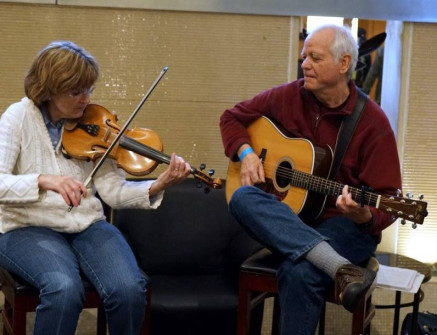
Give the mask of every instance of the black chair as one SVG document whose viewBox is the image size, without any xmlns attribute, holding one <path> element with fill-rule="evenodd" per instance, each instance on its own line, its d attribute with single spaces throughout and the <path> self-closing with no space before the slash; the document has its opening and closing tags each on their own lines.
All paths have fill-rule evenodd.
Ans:
<svg viewBox="0 0 437 335">
<path fill-rule="evenodd" d="M 157 210 L 135 210 L 129 209 L 113 210 L 111 220 L 123 233 L 133 249 L 140 267 L 151 278 L 152 288 L 151 319 L 151 334 L 156 335 L 214 335 L 235 334 L 237 326 L 238 288 L 239 265 L 249 256 L 261 248 L 261 245 L 250 238 L 228 212 L 224 189 L 210 191 L 206 195 L 202 188 L 196 187 L 196 181 L 188 177 L 183 183 L 174 186 L 165 191 L 163 203 Z M 251 325 L 252 334 L 259 334 L 262 318 L 263 307 L 261 303 L 254 312 Z"/>
</svg>

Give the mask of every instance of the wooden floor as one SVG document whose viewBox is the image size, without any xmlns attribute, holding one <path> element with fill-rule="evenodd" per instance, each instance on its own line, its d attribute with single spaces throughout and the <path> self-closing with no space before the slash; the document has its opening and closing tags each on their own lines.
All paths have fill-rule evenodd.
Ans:
<svg viewBox="0 0 437 335">
<path fill-rule="evenodd" d="M 326 318 L 327 322 L 325 335 L 347 335 L 350 333 L 351 315 L 340 306 L 329 304 Z M 393 314 L 393 310 L 377 310 L 372 326 L 371 335 L 392 335 Z M 428 311 L 437 313 L 437 278 L 427 283 L 422 286 L 425 293 L 425 297 L 420 308 L 421 311 Z M 96 310 L 84 310 L 81 315 L 76 335 L 94 335 L 96 322 Z M 377 288 L 374 295 L 374 299 L 375 303 L 386 304 L 393 302 L 395 298 L 394 291 Z M 271 300 L 268 300 L 265 309 L 262 335 L 270 335 L 271 317 Z M 27 334 L 31 335 L 31 330 L 34 318 L 34 313 L 28 313 L 27 322 Z M 412 300 L 412 294 L 403 293 L 403 303 Z M 401 321 L 408 312 L 411 312 L 411 308 L 404 308 L 401 312 Z M 0 292 L 0 305 L 3 306 L 3 296 Z M 2 328 L 0 318 L 0 330 Z"/>
<path fill-rule="evenodd" d="M 351 315 L 340 306 L 328 304 L 326 319 L 325 335 L 350 335 Z M 377 309 L 376 314 L 372 322 L 371 335 L 392 335 L 394 313 L 393 310 L 388 310 Z M 423 285 L 422 287 L 425 294 L 423 302 L 420 305 L 420 311 L 428 311 L 437 313 L 437 277 L 433 277 L 431 281 Z M 377 288 L 373 296 L 375 304 L 387 304 L 394 303 L 395 299 L 395 291 Z M 270 335 L 271 319 L 271 301 L 265 308 L 263 328 L 262 329 L 262 335 Z M 406 314 L 412 311 L 412 307 L 401 309 L 399 329 L 400 332 L 402 321 Z M 402 302 L 407 302 L 412 301 L 413 295 L 408 293 L 402 293 Z"/>
</svg>

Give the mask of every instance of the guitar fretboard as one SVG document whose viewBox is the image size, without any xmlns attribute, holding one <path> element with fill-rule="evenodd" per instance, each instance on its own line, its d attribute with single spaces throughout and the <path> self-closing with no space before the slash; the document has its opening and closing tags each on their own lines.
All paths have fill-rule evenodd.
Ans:
<svg viewBox="0 0 437 335">
<path fill-rule="evenodd" d="M 337 196 L 341 194 L 345 185 L 337 182 L 309 174 L 301 171 L 279 167 L 278 171 L 282 176 L 288 178 L 291 185 L 297 187 L 316 192 L 332 196 Z M 372 207 L 379 208 L 379 203 L 380 195 L 367 191 L 349 186 L 349 191 L 351 194 L 354 201 L 361 203 L 363 198 L 363 203 Z"/>
</svg>

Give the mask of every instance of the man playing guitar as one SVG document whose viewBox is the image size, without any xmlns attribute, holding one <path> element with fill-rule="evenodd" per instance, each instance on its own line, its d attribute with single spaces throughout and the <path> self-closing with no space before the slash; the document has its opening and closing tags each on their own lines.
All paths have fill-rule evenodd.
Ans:
<svg viewBox="0 0 437 335">
<path fill-rule="evenodd" d="M 258 148 L 254 145 L 256 139 L 247 129 L 262 117 L 267 117 L 291 137 L 302 138 L 320 146 L 335 148 L 338 134 L 343 118 L 353 112 L 357 99 L 357 89 L 351 77 L 357 63 L 358 49 L 356 42 L 347 27 L 323 26 L 310 34 L 305 41 L 302 52 L 304 78 L 268 90 L 225 111 L 221 117 L 220 124 L 225 153 L 234 162 L 239 161 L 238 186 L 230 195 L 230 210 L 239 223 L 270 250 L 285 256 L 279 270 L 279 296 L 281 315 L 280 334 L 314 334 L 323 304 L 325 290 L 335 281 L 337 289 L 337 299 L 348 311 L 354 311 L 374 281 L 376 273 L 356 265 L 365 262 L 374 253 L 381 238 L 381 231 L 394 222 L 394 216 L 375 207 L 356 200 L 349 187 L 369 186 L 379 194 L 395 195 L 397 190 L 401 188 L 401 174 L 395 138 L 387 117 L 378 105 L 371 100 L 367 101 L 338 173 L 334 181 L 342 185 L 338 193 L 329 195 L 319 211 L 315 209 L 312 218 L 300 218 L 299 211 L 282 201 L 281 194 L 287 192 L 287 183 L 281 185 L 280 179 L 270 177 L 269 170 L 282 171 L 286 180 L 288 171 L 297 168 L 299 157 L 291 157 L 283 160 L 278 154 L 278 163 L 271 160 L 274 151 L 281 151 L 280 145 Z M 256 186 L 271 184 L 275 192 L 266 192 Z M 271 135 L 261 132 L 256 135 L 267 140 Z"/>
</svg>

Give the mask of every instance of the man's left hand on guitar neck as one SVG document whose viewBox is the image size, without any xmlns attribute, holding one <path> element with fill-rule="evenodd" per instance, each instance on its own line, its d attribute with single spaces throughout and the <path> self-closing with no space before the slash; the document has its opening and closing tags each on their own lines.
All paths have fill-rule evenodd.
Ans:
<svg viewBox="0 0 437 335">
<path fill-rule="evenodd" d="M 345 185 L 342 191 L 342 194 L 338 196 L 336 202 L 336 206 L 344 215 L 352 220 L 359 225 L 363 225 L 371 223 L 373 218 L 369 206 L 362 206 L 353 200 L 350 192 L 347 185 Z"/>
</svg>

